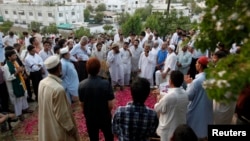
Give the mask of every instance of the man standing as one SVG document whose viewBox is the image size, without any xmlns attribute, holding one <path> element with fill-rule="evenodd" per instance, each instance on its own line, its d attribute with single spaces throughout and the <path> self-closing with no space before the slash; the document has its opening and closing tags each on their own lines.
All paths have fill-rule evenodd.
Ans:
<svg viewBox="0 0 250 141">
<path fill-rule="evenodd" d="M 111 118 L 112 120 L 111 110 L 113 109 L 114 101 L 114 96 L 112 88 L 108 80 L 103 79 L 98 76 L 98 75 L 100 68 L 100 61 L 96 58 L 90 58 L 87 62 L 86 67 L 89 77 L 81 82 L 80 81 L 79 90 L 79 98 L 81 102 L 84 114 L 86 119 L 86 123 L 90 140 L 91 141 L 98 141 L 99 139 L 99 129 L 101 129 L 104 135 L 105 139 L 105 141 L 113 141 L 113 135 L 111 129 Z"/>
<path fill-rule="evenodd" d="M 91 54 L 91 52 L 87 45 L 88 43 L 88 37 L 84 36 L 81 39 L 79 44 L 76 44 L 70 52 L 71 55 L 75 57 L 73 61 L 76 62 L 78 62 L 78 73 L 79 81 L 81 81 L 88 77 L 88 75 L 86 71 L 86 63 L 89 58 L 89 57 Z"/>
<path fill-rule="evenodd" d="M 181 52 L 178 53 L 177 60 L 177 66 L 179 71 L 180 71 L 185 75 L 187 74 L 190 67 L 190 66 L 192 59 L 192 55 L 188 50 L 187 52 L 188 47 L 187 45 L 183 47 Z"/>
<path fill-rule="evenodd" d="M 139 71 L 139 73 L 140 71 L 139 76 L 145 78 L 149 81 L 151 86 L 153 86 L 153 75 L 155 67 L 155 63 L 156 61 L 153 55 L 150 51 L 150 46 L 149 44 L 145 44 L 144 47 L 144 52 L 140 55 L 139 64 L 138 62 Z"/>
<path fill-rule="evenodd" d="M 37 54 L 34 46 L 30 45 L 28 47 L 28 52 L 29 52 L 26 58 L 25 59 L 25 65 L 30 75 L 30 79 L 31 79 L 34 92 L 35 96 L 36 96 L 35 99 L 37 102 L 38 94 L 38 87 L 40 82 L 43 78 L 42 76 L 45 72 L 44 68 L 43 68 L 44 66 L 42 58 Z"/>
<path fill-rule="evenodd" d="M 22 122 L 24 119 L 23 112 L 30 113 L 34 111 L 28 110 L 28 105 L 27 98 L 26 100 L 27 92 L 25 82 L 23 77 L 24 69 L 23 67 L 20 67 L 16 60 L 17 56 L 16 57 L 16 52 L 13 50 L 5 51 L 6 63 L 4 67 L 4 76 L 8 90 L 10 100 L 14 106 L 16 117 L 17 115 Z"/>
<path fill-rule="evenodd" d="M 159 83 L 165 82 L 169 80 L 169 78 L 171 71 L 175 70 L 176 69 L 177 57 L 174 51 L 175 50 L 175 46 L 173 45 L 169 45 L 168 50 L 168 55 L 166 59 L 165 60 L 164 64 L 164 68 L 161 70 L 156 71 L 155 73 L 155 77 L 156 85 L 158 86 L 161 84 Z"/>
<path fill-rule="evenodd" d="M 62 77 L 61 77 L 63 82 L 62 83 L 62 84 L 65 89 L 67 96 L 67 98 L 70 104 L 73 102 L 71 101 L 76 101 L 78 98 L 78 90 L 77 90 L 79 85 L 79 81 L 78 77 L 77 72 L 73 64 L 70 60 L 70 56 L 68 47 L 66 47 L 61 49 L 60 50 L 61 57 L 62 71 Z"/>
<path fill-rule="evenodd" d="M 132 80 L 136 77 L 138 76 L 138 71 L 139 71 L 138 67 L 138 63 L 140 58 L 141 53 L 143 52 L 143 48 L 137 45 L 139 45 L 139 40 L 135 39 L 137 40 L 134 40 L 133 44 L 134 45 L 129 48 L 131 52 L 132 56 L 131 61 L 131 77 L 132 75 L 131 80 Z"/>
<path fill-rule="evenodd" d="M 120 86 L 121 89 L 123 89 L 124 81 L 124 76 L 122 62 L 121 53 L 120 53 L 118 44 L 114 43 L 113 45 L 112 43 L 112 49 L 113 50 L 109 51 L 107 58 L 107 62 L 109 66 L 109 70 L 111 78 L 112 86 Z"/>
<path fill-rule="evenodd" d="M 124 85 L 129 86 L 130 82 L 131 68 L 131 56 L 132 56 L 131 52 L 128 48 L 129 44 L 128 42 L 124 42 L 123 47 L 124 48 L 120 48 L 120 50 L 122 62 L 123 67 L 124 71 Z"/>
<path fill-rule="evenodd" d="M 9 35 L 5 36 L 3 40 L 4 42 L 5 47 L 8 46 L 12 46 L 12 48 L 14 44 L 17 43 L 18 39 L 18 36 L 14 34 L 15 33 L 11 31 L 10 30 Z"/>
<path fill-rule="evenodd" d="M 196 69 L 198 72 L 197 76 L 196 74 L 194 81 L 190 76 L 185 76 L 185 80 L 188 85 L 186 90 L 190 102 L 188 106 L 187 117 L 187 123 L 194 131 L 198 137 L 198 138 L 202 138 L 207 137 L 207 127 L 209 124 L 213 124 L 213 104 L 211 99 L 209 99 L 207 94 L 205 90 L 202 85 L 206 78 L 204 70 L 207 68 L 208 61 L 208 57 L 202 56 L 197 61 L 195 67 L 196 65 Z"/>
<path fill-rule="evenodd" d="M 39 132 L 38 130 L 39 141 L 79 141 L 79 137 L 77 131 L 77 129 L 70 105 L 67 101 L 66 94 L 64 89 L 62 85 L 61 86 L 62 80 L 60 79 L 61 71 L 61 65 L 59 57 L 57 55 L 53 55 L 46 59 L 44 63 L 49 73 L 49 75 L 41 81 L 39 85 L 38 112 L 39 117 L 38 118 L 38 126 Z"/>
<path fill-rule="evenodd" d="M 112 130 L 115 135 L 118 136 L 119 141 L 145 141 L 149 139 L 147 138 L 154 136 L 155 134 L 156 129 L 158 125 L 158 120 L 157 113 L 153 110 L 144 105 L 145 102 L 149 95 L 150 91 L 150 84 L 147 79 L 138 77 L 133 83 L 132 81 L 131 89 L 131 93 L 133 100 L 133 102 L 129 103 L 125 106 L 122 106 L 117 109 L 114 115 L 112 123 Z"/>
<path fill-rule="evenodd" d="M 180 71 L 172 71 L 170 75 L 169 84 L 170 89 L 169 87 L 168 93 L 164 93 L 160 95 L 158 95 L 158 101 L 155 105 L 154 108 L 156 112 L 160 115 L 159 120 L 159 125 L 157 129 L 157 133 L 160 137 L 162 141 L 170 141 L 170 139 L 173 134 L 175 129 L 181 124 L 185 124 L 186 122 L 186 115 L 188 102 L 188 97 L 184 89 L 182 88 L 181 87 L 183 82 L 184 76 Z"/>
</svg>

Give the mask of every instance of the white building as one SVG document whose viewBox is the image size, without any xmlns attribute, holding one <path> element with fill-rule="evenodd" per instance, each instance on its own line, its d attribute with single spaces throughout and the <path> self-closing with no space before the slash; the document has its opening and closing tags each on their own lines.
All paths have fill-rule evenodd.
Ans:
<svg viewBox="0 0 250 141">
<path fill-rule="evenodd" d="M 38 22 L 45 26 L 47 26 L 52 23 L 56 23 L 58 25 L 62 24 L 83 23 L 84 21 L 83 13 L 83 9 L 84 5 L 83 4 L 58 6 L 47 6 L 32 4 L 0 4 L 0 13 L 2 13 L 3 18 L 5 21 L 8 20 L 17 24 L 27 25 L 33 21 Z"/>
<path fill-rule="evenodd" d="M 170 13 L 172 10 L 176 10 L 176 11 L 179 15 L 182 11 L 183 16 L 189 16 L 191 15 L 190 10 L 190 8 L 186 6 L 184 6 L 180 3 L 171 3 L 170 6 Z M 153 4 L 152 13 L 158 12 L 163 13 L 165 13 L 167 10 L 168 4 L 161 4 L 153 3 L 152 6 Z"/>
</svg>

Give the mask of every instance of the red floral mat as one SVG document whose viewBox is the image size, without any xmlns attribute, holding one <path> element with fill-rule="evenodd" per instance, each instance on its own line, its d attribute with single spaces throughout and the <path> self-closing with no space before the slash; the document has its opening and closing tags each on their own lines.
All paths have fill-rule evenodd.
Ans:
<svg viewBox="0 0 250 141">
<path fill-rule="evenodd" d="M 14 135 L 16 139 L 17 140 L 34 141 L 38 140 L 38 113 L 37 108 L 36 110 L 33 114 L 28 117 L 22 122 L 21 122 L 15 127 L 14 131 Z M 81 112 L 81 108 L 78 103 L 72 105 L 73 111 L 74 111 L 73 114 L 75 118 L 77 124 L 78 130 L 81 140 L 82 141 L 89 141 L 88 135 L 85 123 L 85 119 L 83 113 Z M 117 91 L 115 94 L 115 100 L 116 100 L 114 109 L 113 109 L 112 113 L 120 106 L 124 106 L 132 99 L 131 97 L 130 90 L 131 89 L 127 88 L 122 91 Z M 146 102 L 146 104 L 148 107 L 153 108 L 154 104 L 155 104 L 156 100 L 155 96 L 152 94 L 151 93 Z M 104 140 L 103 137 L 103 135 L 100 131 L 100 140 Z"/>
</svg>

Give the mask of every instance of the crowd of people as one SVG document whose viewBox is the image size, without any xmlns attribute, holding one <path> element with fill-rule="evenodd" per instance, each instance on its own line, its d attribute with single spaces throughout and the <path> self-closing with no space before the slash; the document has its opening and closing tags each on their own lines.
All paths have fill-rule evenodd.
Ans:
<svg viewBox="0 0 250 141">
<path fill-rule="evenodd" d="M 250 117 L 244 106 L 249 96 L 245 96 L 238 101 L 227 103 L 220 102 L 210 99 L 202 85 L 206 78 L 205 70 L 210 62 L 216 67 L 216 63 L 222 58 L 230 54 L 240 53 L 241 44 L 235 43 L 227 51 L 223 43 L 218 43 L 215 51 L 208 51 L 203 52 L 195 47 L 195 42 L 199 32 L 193 30 L 187 31 L 177 28 L 175 33 L 165 39 L 160 38 L 156 31 L 151 32 L 151 28 L 147 28 L 138 35 L 131 32 L 128 37 L 124 37 L 121 28 L 113 37 L 103 33 L 95 37 L 82 36 L 79 41 L 71 33 L 69 37 L 44 37 L 33 29 L 31 35 L 27 32 L 23 32 L 24 38 L 20 43 L 18 38 L 11 30 L 7 36 L 0 36 L 0 60 L 1 64 L 0 77 L 1 97 L 0 95 L 1 113 L 0 118 L 4 121 L 11 117 L 11 121 L 16 117 L 22 121 L 24 120 L 23 114 L 34 112 L 29 107 L 29 102 L 38 102 L 39 124 L 39 141 L 56 140 L 79 140 L 76 124 L 73 117 L 71 104 L 79 101 L 85 116 L 90 141 L 99 141 L 99 128 L 103 133 L 106 141 L 111 141 L 116 137 L 120 140 L 147 140 L 151 137 L 158 136 L 161 141 L 181 141 L 181 132 L 189 133 L 190 141 L 207 138 L 207 128 L 208 124 L 232 124 L 232 119 L 236 112 L 240 123 L 249 124 Z M 114 106 L 115 97 L 114 92 L 119 87 L 121 91 L 126 87 L 131 87 L 132 102 L 117 109 L 113 116 L 111 112 Z M 153 88 L 159 88 L 162 83 L 168 83 L 168 93 L 157 90 L 152 92 L 158 97 L 153 110 L 143 104 Z M 15 116 L 5 116 L 14 111 Z"/>
</svg>

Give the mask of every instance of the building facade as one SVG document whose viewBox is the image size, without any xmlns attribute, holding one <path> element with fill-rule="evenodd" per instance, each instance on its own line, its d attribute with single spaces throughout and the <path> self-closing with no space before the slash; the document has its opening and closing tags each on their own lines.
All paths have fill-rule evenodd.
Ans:
<svg viewBox="0 0 250 141">
<path fill-rule="evenodd" d="M 41 23 L 43 26 L 47 26 L 53 23 L 57 25 L 63 24 L 82 23 L 84 22 L 83 12 L 84 4 L 57 6 L 45 6 L 37 4 L 22 4 L 18 3 L 20 4 L 0 4 L 0 11 L 2 14 L 4 20 L 6 21 L 8 20 L 16 24 L 26 25 L 29 24 L 34 21 L 37 22 Z"/>
</svg>

